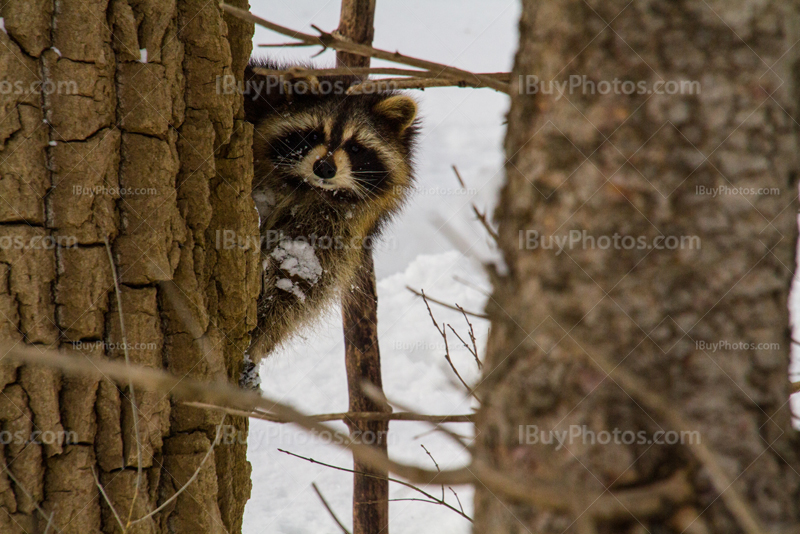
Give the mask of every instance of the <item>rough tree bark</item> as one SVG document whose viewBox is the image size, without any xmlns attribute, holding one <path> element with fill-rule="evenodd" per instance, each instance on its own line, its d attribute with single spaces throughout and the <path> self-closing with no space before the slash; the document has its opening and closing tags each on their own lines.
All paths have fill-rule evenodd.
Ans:
<svg viewBox="0 0 800 534">
<path fill-rule="evenodd" d="M 645 431 L 649 437 L 669 427 L 590 363 L 594 355 L 602 355 L 643 381 L 696 429 L 734 484 L 729 490 L 740 491 L 766 531 L 796 531 L 800 522 L 800 461 L 789 409 L 788 365 L 790 345 L 787 299 L 794 269 L 797 223 L 797 4 L 772 0 L 703 0 L 629 2 L 625 0 L 524 0 L 515 75 L 536 75 L 541 83 L 584 75 L 589 82 L 644 81 L 651 90 L 657 81 L 700 81 L 700 94 L 621 94 L 575 91 L 564 94 L 526 94 L 525 79 L 515 78 L 506 144 L 507 179 L 496 213 L 508 273 L 494 275 L 495 290 L 487 310 L 492 319 L 479 420 L 476 456 L 516 475 L 566 482 L 578 498 L 613 490 L 648 487 L 681 471 L 690 478 L 690 497 L 664 501 L 649 510 L 630 510 L 609 519 L 586 521 L 598 511 L 587 505 L 583 520 L 500 500 L 483 488 L 476 488 L 476 533 L 545 532 L 586 532 L 733 533 L 742 531 L 704 468 L 681 444 L 626 443 L 592 444 L 588 432 L 559 447 L 540 443 L 550 430 L 567 431 L 575 424 L 592 431 Z M 700 236 L 701 249 L 603 248 L 582 239 L 562 251 L 546 247 L 549 236 L 568 236 L 571 230 L 592 236 L 643 236 L 649 245 L 656 236 Z M 776 188 L 779 193 L 703 195 L 700 187 Z M 758 343 L 777 343 L 780 349 L 758 347 Z M 705 343 L 726 343 L 713 352 Z"/>
<path fill-rule="evenodd" d="M 365 249 L 363 261 L 350 290 L 345 292 L 342 302 L 343 323 L 345 343 L 345 359 L 348 382 L 349 412 L 378 412 L 392 410 L 386 405 L 375 402 L 364 394 L 361 385 L 365 380 L 382 389 L 382 381 L 377 326 L 377 292 L 372 250 Z M 389 490 L 388 473 L 384 470 L 374 470 L 354 458 L 354 471 L 371 473 L 376 476 L 353 475 L 353 534 L 389 533 L 389 510 L 388 504 Z M 338 34 L 357 43 L 371 45 L 374 33 L 374 19 L 376 0 L 343 0 L 341 6 L 340 24 L 337 30 Z M 347 420 L 352 435 L 384 451 L 388 450 L 387 436 L 389 421 L 357 421 Z M 369 67 L 371 58 L 337 51 L 337 67 Z"/>
<path fill-rule="evenodd" d="M 222 16 L 216 3 L 194 0 L 10 0 L 0 5 L 5 31 L 0 31 L 0 82 L 16 89 L 0 92 L 0 333 L 1 339 L 78 351 L 91 358 L 125 358 L 113 282 L 105 241 L 110 241 L 118 274 L 131 362 L 202 379 L 236 380 L 255 320 L 258 263 L 251 239 L 233 247 L 220 246 L 219 234 L 227 230 L 239 236 L 257 235 L 257 219 L 249 192 L 252 175 L 251 128 L 244 120 L 240 95 L 218 91 L 218 77 L 240 76 L 251 51 L 252 26 Z M 37 431 L 53 431 L 32 442 L 0 440 L 0 532 L 43 532 L 51 515 L 51 531 L 64 533 L 117 532 L 121 530 L 95 484 L 94 470 L 124 522 L 136 490 L 137 450 L 130 391 L 109 381 L 61 376 L 55 371 L 0 364 L 0 418 L 2 429 L 26 437 Z M 132 518 L 137 519 L 171 497 L 193 474 L 213 440 L 220 415 L 171 403 L 169 397 L 136 391 L 144 473 Z M 127 532 L 239 532 L 250 485 L 246 449 L 247 420 L 229 416 L 227 435 L 238 438 L 219 444 L 194 483 L 165 510 Z M 50 237 L 58 247 L 38 246 L 39 237 Z M 247 8 L 246 0 L 231 2 Z"/>
</svg>

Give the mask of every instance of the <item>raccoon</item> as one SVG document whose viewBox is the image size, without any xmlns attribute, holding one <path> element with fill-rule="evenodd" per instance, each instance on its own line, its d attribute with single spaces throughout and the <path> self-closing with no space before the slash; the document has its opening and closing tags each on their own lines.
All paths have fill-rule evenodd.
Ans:
<svg viewBox="0 0 800 534">
<path fill-rule="evenodd" d="M 314 317 L 348 285 L 371 245 L 391 218 L 401 209 L 413 187 L 413 157 L 419 126 L 416 103 L 411 97 L 394 91 L 347 95 L 345 90 L 359 80 L 353 76 L 326 76 L 286 80 L 254 73 L 254 67 L 285 70 L 287 66 L 252 59 L 245 72 L 245 112 L 247 120 L 254 125 L 254 177 L 252 193 L 260 218 L 262 287 L 258 301 L 257 324 L 248 354 L 253 366 L 302 325 Z"/>
</svg>

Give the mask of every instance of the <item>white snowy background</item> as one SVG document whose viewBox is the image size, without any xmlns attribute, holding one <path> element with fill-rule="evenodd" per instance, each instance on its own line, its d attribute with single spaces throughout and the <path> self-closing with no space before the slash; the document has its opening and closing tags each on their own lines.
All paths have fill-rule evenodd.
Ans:
<svg viewBox="0 0 800 534">
<path fill-rule="evenodd" d="M 409 206 L 391 227 L 375 258 L 379 293 L 379 333 L 384 385 L 387 397 L 426 414 L 466 414 L 474 408 L 444 359 L 444 343 L 432 324 L 423 301 L 405 288 L 424 289 L 429 296 L 481 313 L 490 288 L 480 262 L 493 259 L 488 236 L 472 213 L 472 204 L 491 210 L 502 180 L 502 143 L 508 98 L 489 89 L 434 88 L 410 93 L 417 99 L 423 123 L 416 169 L 419 188 Z M 291 426 L 252 421 L 247 454 L 252 466 L 253 491 L 244 516 L 244 534 L 338 533 L 337 528 L 310 487 L 315 481 L 344 524 L 351 526 L 352 476 L 279 453 L 279 448 L 342 467 L 352 467 L 351 454 Z M 518 0 L 379 0 L 377 7 L 374 46 L 478 72 L 510 71 L 517 42 Z M 334 306 L 326 317 L 270 358 L 261 366 L 262 388 L 268 395 L 313 414 L 347 411 L 347 393 L 340 311 Z M 422 423 L 394 422 L 390 425 L 389 452 L 392 458 L 434 469 L 434 465 L 420 445 L 425 445 L 443 470 L 464 466 L 469 456 L 441 434 Z M 338 25 L 340 0 L 251 0 L 251 12 L 285 26 L 312 33 L 311 23 L 329 31 Z M 471 523 L 444 507 L 413 501 L 399 501 L 390 503 L 390 530 L 395 534 L 427 532 L 460 534 L 470 532 Z M 451 333 L 449 339 L 453 360 L 467 382 L 475 382 L 479 375 L 474 359 Z M 281 59 L 307 59 L 317 48 L 254 48 L 254 54 Z M 462 315 L 432 304 L 437 321 L 451 323 L 466 340 L 467 326 Z M 257 27 L 253 44 L 289 42 L 287 38 Z M 486 321 L 471 318 L 482 356 L 489 325 Z M 467 487 L 454 487 L 467 514 L 472 514 L 472 491 Z M 421 497 L 408 489 L 392 484 L 391 499 Z M 314 60 L 318 66 L 333 67 L 336 58 L 330 50 Z M 450 166 L 457 165 L 468 189 L 462 190 Z M 449 429 L 468 434 L 469 424 L 450 424 Z M 446 489 L 448 503 L 459 506 L 453 494 Z M 440 486 L 425 488 L 440 497 Z M 372 66 L 398 66 L 374 60 Z"/>
<path fill-rule="evenodd" d="M 443 342 L 431 323 L 424 303 L 405 288 L 423 289 L 431 296 L 480 313 L 490 288 L 480 262 L 493 259 L 488 237 L 472 214 L 471 204 L 491 210 L 502 181 L 502 143 L 508 98 L 487 89 L 436 88 L 412 93 L 417 99 L 423 123 L 417 166 L 418 190 L 412 202 L 387 233 L 384 246 L 376 253 L 379 301 L 379 334 L 386 396 L 426 414 L 464 414 L 474 408 L 445 363 Z M 248 446 L 253 482 L 252 496 L 245 509 L 244 534 L 339 533 L 310 486 L 315 481 L 344 524 L 351 526 L 352 476 L 281 454 L 279 448 L 342 467 L 352 467 L 351 454 L 291 426 L 252 421 Z M 494 72 L 510 70 L 517 42 L 518 0 L 379 0 L 376 12 L 374 45 L 473 71 Z M 340 314 L 336 306 L 326 317 L 266 361 L 261 369 L 263 391 L 308 413 L 343 412 L 348 408 Z M 469 460 L 466 454 L 439 433 L 431 433 L 429 424 L 392 422 L 388 449 L 393 458 L 433 469 L 433 464 L 420 445 L 426 446 L 443 470 L 461 467 Z M 330 32 L 338 25 L 340 0 L 251 0 L 251 11 L 274 22 L 309 33 L 312 23 Z M 395 534 L 420 533 L 467 534 L 471 523 L 444 507 L 412 501 L 398 501 L 390 503 L 390 530 Z M 469 383 L 479 378 L 472 356 L 450 335 L 453 360 Z M 254 54 L 286 59 L 307 59 L 312 52 L 307 48 L 254 48 Z M 433 304 L 437 321 L 451 323 L 464 337 L 467 327 L 461 315 Z M 289 42 L 287 38 L 257 27 L 253 44 Z M 488 322 L 472 319 L 481 355 L 488 331 Z M 468 487 L 455 487 L 467 515 L 472 513 L 472 493 Z M 391 499 L 419 497 L 410 490 L 392 484 Z M 336 58 L 330 50 L 315 60 L 319 66 L 332 67 Z M 457 165 L 469 190 L 460 189 L 450 166 Z M 800 307 L 797 291 L 793 291 L 793 316 Z M 791 377 L 800 379 L 800 365 L 795 361 Z M 469 426 L 448 425 L 453 430 L 464 434 Z M 372 66 L 397 66 L 375 59 Z M 427 491 L 440 496 L 440 487 L 427 487 Z M 448 501 L 457 507 L 455 497 L 447 490 Z"/>
</svg>

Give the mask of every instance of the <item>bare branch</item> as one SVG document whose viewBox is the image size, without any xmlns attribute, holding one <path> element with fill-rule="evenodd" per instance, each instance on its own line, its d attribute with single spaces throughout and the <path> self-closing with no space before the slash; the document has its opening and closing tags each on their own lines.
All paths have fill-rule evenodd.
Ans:
<svg viewBox="0 0 800 534">
<path fill-rule="evenodd" d="M 457 168 L 456 165 L 451 165 L 452 168 L 460 185 L 461 185 L 462 189 L 467 189 L 466 185 Z"/>
<path fill-rule="evenodd" d="M 448 486 L 448 488 L 454 495 L 457 500 L 460 509 L 463 514 L 463 506 L 457 493 L 451 486 Z"/>
<path fill-rule="evenodd" d="M 314 421 L 294 408 L 251 391 L 243 390 L 223 381 L 202 382 L 188 377 L 181 377 L 156 369 L 127 365 L 121 362 L 108 360 L 93 360 L 82 354 L 71 354 L 65 351 L 48 349 L 38 346 L 23 346 L 0 343 L 0 358 L 27 364 L 43 365 L 59 369 L 68 374 L 104 375 L 121 383 L 131 382 L 141 389 L 168 393 L 177 400 L 206 403 L 248 411 L 259 410 L 273 412 L 283 417 L 293 419 L 296 424 L 311 431 L 330 433 L 334 445 L 350 450 L 361 460 L 377 468 L 387 469 L 396 475 L 418 484 L 445 484 L 454 485 L 482 483 L 495 493 L 510 499 L 530 503 L 546 509 L 576 512 L 575 500 L 570 490 L 558 484 L 531 480 L 518 480 L 476 459 L 469 467 L 438 472 L 423 469 L 394 461 L 384 453 L 364 444 L 352 441 L 348 435 L 328 426 Z M 598 501 L 602 503 L 606 497 L 600 496 Z"/>
<path fill-rule="evenodd" d="M 474 423 L 474 414 L 456 415 L 427 415 L 408 412 L 344 412 L 309 416 L 310 420 L 317 422 L 340 421 L 411 421 L 437 423 Z M 198 408 L 211 409 L 235 415 L 282 424 L 289 424 L 295 421 L 273 414 L 257 411 L 249 412 L 196 402 L 187 402 L 186 405 Z"/>
<path fill-rule="evenodd" d="M 326 509 L 330 515 L 334 520 L 340 528 L 344 534 L 351 534 L 338 518 L 318 488 L 316 483 L 312 483 L 312 487 Z"/>
<path fill-rule="evenodd" d="M 471 206 L 475 215 L 496 243 L 499 243 L 499 236 L 489 222 L 486 213 L 481 213 L 474 203 Z M 459 183 L 463 189 L 467 189 L 466 185 L 456 166 L 452 165 L 453 170 Z"/>
<path fill-rule="evenodd" d="M 456 336 L 461 342 L 466 349 L 472 354 L 476 361 L 479 371 L 482 367 L 482 364 L 479 359 L 477 353 L 477 349 L 469 346 L 452 326 L 449 324 L 447 325 L 450 329 Z M 474 345 L 475 341 L 471 331 L 470 336 Z"/>
<path fill-rule="evenodd" d="M 407 76 L 415 78 L 436 79 L 452 83 L 457 80 L 444 75 L 426 70 L 417 70 L 381 67 L 339 67 L 337 68 L 305 69 L 301 68 L 281 69 L 254 68 L 253 73 L 266 76 L 281 76 L 289 78 L 305 78 L 313 76 L 329 76 L 346 75 L 357 76 L 386 75 Z M 505 82 L 510 81 L 510 73 L 478 73 L 479 76 L 485 76 Z M 369 81 L 383 81 L 381 78 Z M 400 78 L 401 81 L 409 78 Z"/>
<path fill-rule="evenodd" d="M 378 92 L 393 90 L 418 89 L 423 90 L 429 88 L 449 87 L 468 88 L 481 88 L 483 85 L 463 79 L 437 78 L 416 77 L 414 78 L 387 78 L 368 80 L 352 86 L 347 89 L 346 94 L 370 94 Z"/>
<path fill-rule="evenodd" d="M 458 308 L 462 313 L 467 323 L 469 328 L 468 332 L 472 345 L 472 350 L 471 352 L 475 358 L 478 369 L 482 369 L 482 364 L 479 358 L 473 324 L 470 322 L 466 312 L 462 307 L 455 303 L 456 308 Z"/>
<path fill-rule="evenodd" d="M 445 345 L 445 352 L 444 356 L 456 376 L 469 393 L 471 395 L 480 401 L 480 399 L 475 394 L 472 388 L 464 381 L 451 359 L 449 349 L 446 333 L 446 329 L 447 325 L 443 324 L 441 328 L 439 326 L 433 314 L 423 290 L 421 294 L 429 313 L 429 315 L 435 327 L 442 337 Z"/>
<path fill-rule="evenodd" d="M 425 295 L 425 298 L 429 301 L 452 310 L 461 311 L 466 314 L 477 318 L 484 319 L 489 319 L 488 315 L 467 311 L 465 311 L 447 303 L 429 296 Z M 406 286 L 406 290 L 407 289 L 414 294 L 420 297 L 423 297 L 423 294 L 409 286 Z"/>
<path fill-rule="evenodd" d="M 372 384 L 364 380 L 361 385 L 361 386 L 365 394 L 376 402 L 383 402 L 387 404 L 397 406 L 409 413 L 414 413 L 409 408 L 395 401 L 389 401 L 381 389 L 377 388 Z M 449 437 L 457 444 L 467 449 L 469 447 L 464 443 L 463 438 L 440 424 L 436 424 L 432 430 L 438 431 L 443 433 Z"/>
<path fill-rule="evenodd" d="M 433 502 L 445 506 L 470 521 L 473 520 L 463 512 L 463 509 L 460 511 L 447 503 L 438 499 L 432 495 L 418 487 L 407 482 L 390 477 L 384 477 L 390 482 L 396 483 L 413 490 L 431 500 L 426 502 Z M 362 472 L 325 463 L 281 449 L 277 449 L 282 453 L 316 464 L 336 470 L 376 478 L 384 478 L 372 473 Z"/>
<path fill-rule="evenodd" d="M 294 47 L 306 47 L 317 46 L 314 44 L 302 42 L 292 42 L 290 43 L 280 43 L 260 44 L 256 46 L 263 48 L 273 48 Z"/>
<path fill-rule="evenodd" d="M 437 470 L 438 471 L 442 471 L 441 470 L 438 464 L 432 455 L 428 450 L 423 444 L 420 444 L 420 445 L 433 462 Z"/>
<path fill-rule="evenodd" d="M 478 208 L 473 203 L 472 208 L 474 213 L 479 221 L 484 227 L 492 238 L 497 244 L 499 241 L 499 235 L 496 230 L 494 230 L 488 221 L 486 213 L 480 212 Z"/>
<path fill-rule="evenodd" d="M 226 4 L 222 3 L 221 8 L 230 15 L 257 24 L 273 31 L 312 45 L 317 45 L 342 51 L 361 56 L 372 57 L 423 69 L 453 78 L 469 80 L 483 87 L 491 88 L 508 94 L 510 90 L 509 84 L 493 78 L 473 73 L 445 65 L 384 50 L 376 49 L 370 46 L 360 44 L 342 39 L 331 33 L 325 32 L 313 26 L 318 31 L 319 35 L 306 34 L 271 22 L 256 16 L 245 10 Z"/>
</svg>

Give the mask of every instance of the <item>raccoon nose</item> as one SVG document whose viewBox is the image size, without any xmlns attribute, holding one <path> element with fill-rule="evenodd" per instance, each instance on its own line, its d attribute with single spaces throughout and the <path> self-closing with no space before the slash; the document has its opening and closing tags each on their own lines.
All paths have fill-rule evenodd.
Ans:
<svg viewBox="0 0 800 534">
<path fill-rule="evenodd" d="M 333 178 L 336 174 L 337 170 L 334 164 L 326 160 L 319 160 L 314 163 L 313 168 L 314 174 L 323 179 L 329 179 Z"/>
</svg>

